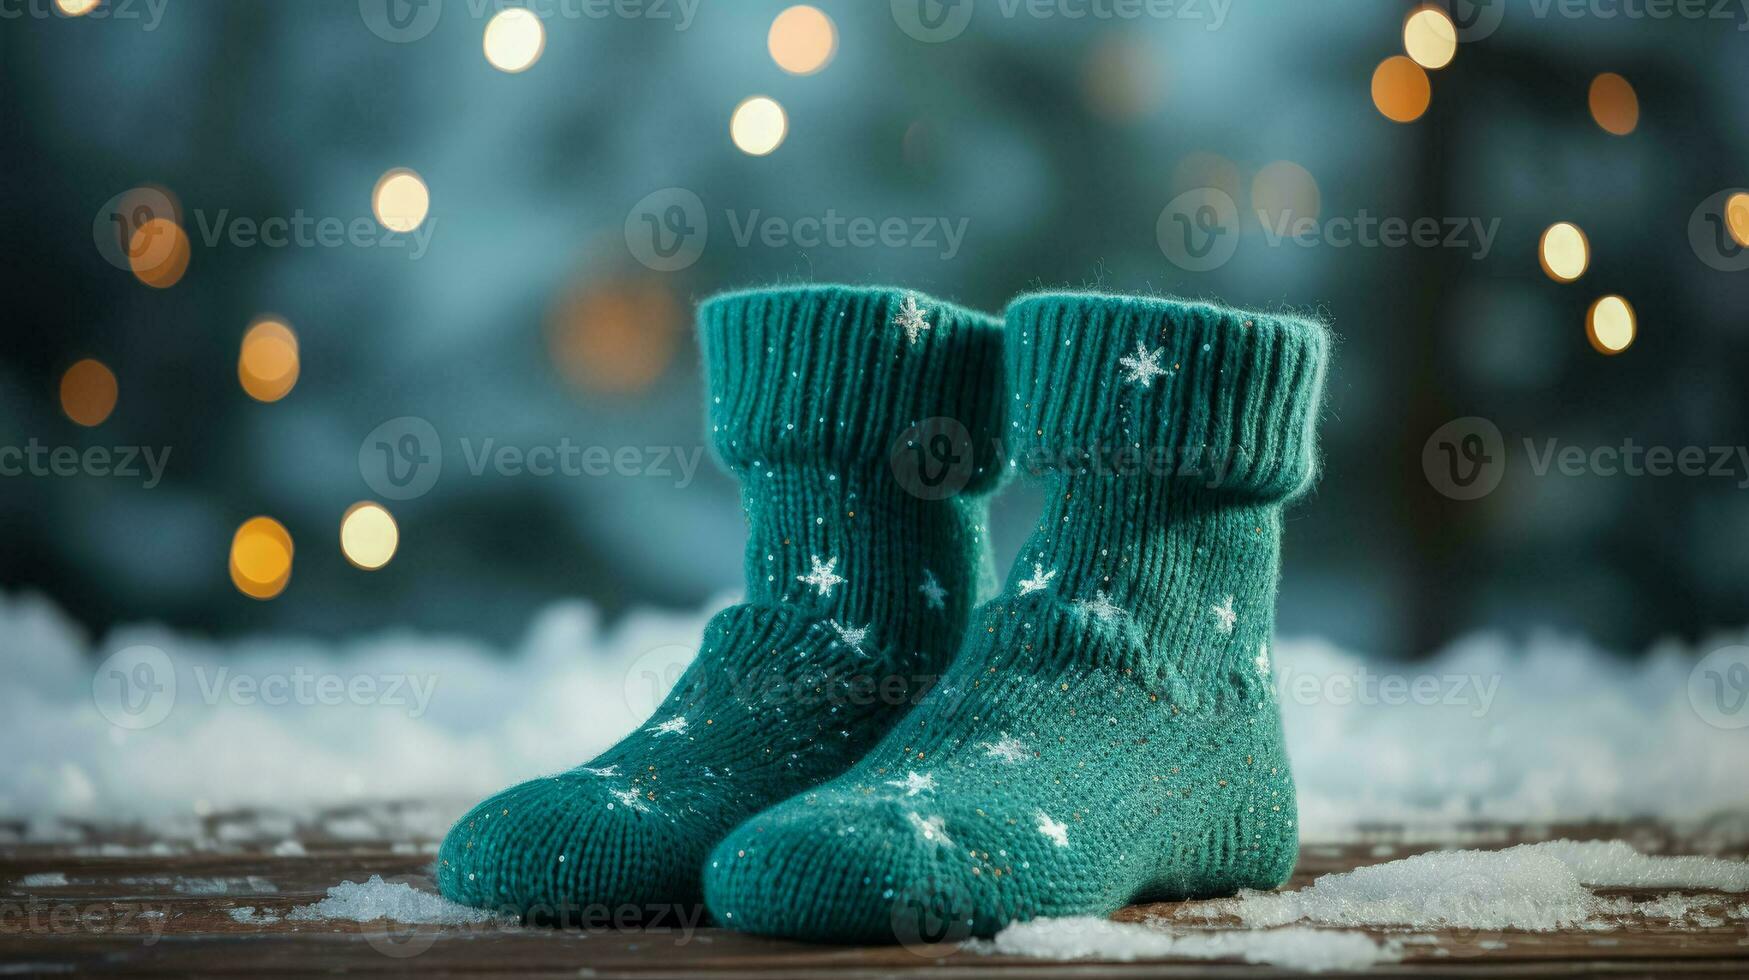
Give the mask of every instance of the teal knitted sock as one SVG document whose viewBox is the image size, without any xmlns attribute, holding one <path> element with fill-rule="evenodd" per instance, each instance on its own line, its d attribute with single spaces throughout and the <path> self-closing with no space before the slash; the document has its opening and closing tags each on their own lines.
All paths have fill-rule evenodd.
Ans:
<svg viewBox="0 0 1749 980">
<path fill-rule="evenodd" d="M 580 768 L 513 787 L 479 804 L 451 829 L 437 856 L 438 885 L 450 899 L 548 921 L 631 907 L 649 912 L 701 904 L 700 868 L 711 847 L 746 816 L 844 770 L 899 720 L 950 660 L 988 563 L 982 494 L 999 478 L 1003 329 L 995 318 L 896 290 L 823 286 L 742 292 L 713 298 L 699 309 L 713 448 L 740 481 L 750 530 L 746 553 L 746 601 L 712 618 L 696 659 L 646 724 Z M 915 453 L 930 454 L 919 472 Z"/>
<path fill-rule="evenodd" d="M 707 905 L 727 926 L 760 933 L 838 941 L 916 940 L 991 934 L 1011 921 L 1050 915 L 1107 914 L 1132 901 L 1221 894 L 1283 883 L 1297 860 L 1295 796 L 1268 670 L 1283 503 L 1308 488 L 1315 470 L 1314 431 L 1328 339 L 1318 323 L 1165 300 L 1058 294 L 1025 297 L 1009 308 L 1007 328 L 1011 385 L 1009 445 L 1015 464 L 1044 474 L 1050 502 L 997 598 L 977 611 L 963 647 L 938 685 L 874 750 L 843 775 L 749 819 L 715 849 L 704 874 Z"/>
</svg>

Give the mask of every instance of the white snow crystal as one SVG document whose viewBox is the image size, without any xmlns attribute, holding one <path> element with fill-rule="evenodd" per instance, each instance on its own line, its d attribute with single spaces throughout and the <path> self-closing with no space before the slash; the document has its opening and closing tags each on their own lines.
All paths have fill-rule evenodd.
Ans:
<svg viewBox="0 0 1749 980">
<path fill-rule="evenodd" d="M 899 312 L 894 315 L 892 323 L 904 332 L 910 344 L 915 344 L 923 331 L 931 330 L 932 326 L 927 319 L 928 311 L 919 307 L 915 295 L 908 294 L 903 298 Z"/>
<path fill-rule="evenodd" d="M 907 820 L 914 830 L 926 840 L 939 845 L 950 846 L 954 843 L 945 832 L 945 819 L 938 815 L 925 818 L 913 811 L 906 814 Z"/>
<path fill-rule="evenodd" d="M 886 785 L 897 787 L 903 789 L 907 797 L 916 796 L 925 791 L 933 791 L 936 787 L 935 779 L 931 773 L 906 772 L 902 779 L 887 781 Z"/>
<path fill-rule="evenodd" d="M 1202 960 L 1236 958 L 1248 962 L 1313 972 L 1328 970 L 1355 970 L 1402 959 L 1401 948 L 1396 943 L 1380 945 L 1363 933 L 1299 927 L 1256 931 L 1206 931 L 1182 933 L 1170 931 L 1161 923 L 1118 923 L 1091 917 L 1040 918 L 1008 926 L 989 941 L 966 943 L 967 949 L 977 952 L 1062 960 L 1095 959 L 1125 962 L 1173 958 Z"/>
<path fill-rule="evenodd" d="M 641 812 L 646 812 L 650 809 L 645 798 L 634 789 L 610 790 L 610 795 L 614 797 L 620 804 Z"/>
<path fill-rule="evenodd" d="M 1026 745 L 1018 739 L 1004 732 L 996 742 L 985 742 L 980 745 L 985 751 L 986 757 L 997 759 L 1006 764 L 1013 764 L 1025 761 L 1030 757 Z"/>
<path fill-rule="evenodd" d="M 1055 820 L 1042 811 L 1038 811 L 1036 815 L 1038 832 L 1051 840 L 1058 847 L 1068 847 L 1067 824 Z"/>
<path fill-rule="evenodd" d="M 1056 569 L 1045 570 L 1042 564 L 1034 563 L 1033 568 L 1033 575 L 1029 578 L 1021 580 L 1018 584 L 1020 596 L 1025 596 L 1047 588 L 1051 579 L 1055 577 L 1057 573 Z"/>
<path fill-rule="evenodd" d="M 863 646 L 870 628 L 866 626 L 855 628 L 850 627 L 835 620 L 829 620 L 828 625 L 834 632 L 838 636 L 839 640 L 858 654 L 864 654 Z"/>
<path fill-rule="evenodd" d="M 932 571 L 924 569 L 924 581 L 918 590 L 925 596 L 927 608 L 938 610 L 945 608 L 945 600 L 949 593 L 941 585 Z"/>
<path fill-rule="evenodd" d="M 280 915 L 269 912 L 265 912 L 258 915 L 254 906 L 242 906 L 229 909 L 228 914 L 235 921 L 242 924 L 255 925 L 262 925 L 275 923 L 280 920 Z"/>
<path fill-rule="evenodd" d="M 1237 615 L 1234 609 L 1234 597 L 1228 594 L 1221 604 L 1211 606 L 1211 611 L 1216 618 L 1216 626 L 1217 632 L 1224 635 L 1232 632 L 1236 623 Z"/>
<path fill-rule="evenodd" d="M 1164 348 L 1157 348 L 1150 352 L 1143 343 L 1137 342 L 1135 354 L 1127 355 L 1119 359 L 1123 381 L 1139 384 L 1142 388 L 1150 388 L 1153 379 L 1169 372 L 1159 363 L 1164 353 Z"/>
<path fill-rule="evenodd" d="M 357 922 L 367 922 L 384 919 L 402 923 L 456 925 L 489 922 L 496 918 L 492 913 L 450 902 L 439 895 L 416 889 L 404 882 L 385 882 L 380 875 L 373 875 L 363 884 L 348 880 L 327 890 L 326 898 L 310 905 L 295 907 L 284 918 L 293 921 L 339 920 Z"/>
<path fill-rule="evenodd" d="M 1107 593 L 1101 590 L 1096 592 L 1093 600 L 1077 600 L 1073 604 L 1077 611 L 1102 623 L 1108 623 L 1124 615 L 1124 610 L 1113 603 Z"/>
<path fill-rule="evenodd" d="M 797 576 L 797 580 L 813 586 L 820 597 L 828 596 L 834 587 L 847 581 L 844 577 L 837 575 L 834 570 L 838 560 L 835 555 L 823 564 L 817 555 L 810 556 L 811 570 L 807 575 Z"/>
<path fill-rule="evenodd" d="M 645 731 L 657 735 L 682 734 L 688 730 L 688 720 L 683 716 L 678 716 L 645 729 Z"/>
</svg>

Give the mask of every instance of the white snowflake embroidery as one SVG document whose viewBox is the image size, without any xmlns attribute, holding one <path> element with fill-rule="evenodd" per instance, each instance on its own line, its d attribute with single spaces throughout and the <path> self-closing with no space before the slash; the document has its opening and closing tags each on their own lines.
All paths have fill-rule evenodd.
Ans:
<svg viewBox="0 0 1749 980">
<path fill-rule="evenodd" d="M 1025 761 L 1030 755 L 1024 743 L 1004 731 L 998 741 L 981 743 L 981 747 L 984 748 L 986 757 L 997 759 L 1007 764 L 1013 764 Z"/>
<path fill-rule="evenodd" d="M 1271 666 L 1267 644 L 1261 644 L 1257 655 L 1254 661 L 1258 674 L 1266 678 L 1270 676 L 1271 670 Z"/>
<path fill-rule="evenodd" d="M 940 816 L 923 817 L 915 812 L 907 812 L 907 819 L 915 831 L 926 840 L 944 846 L 952 846 L 953 842 L 945 831 L 944 818 Z"/>
<path fill-rule="evenodd" d="M 1211 611 L 1216 618 L 1216 628 L 1218 632 L 1224 635 L 1232 633 L 1237 617 L 1233 606 L 1234 596 L 1228 595 L 1220 605 L 1211 606 Z"/>
<path fill-rule="evenodd" d="M 920 774 L 914 771 L 907 773 L 902 780 L 887 781 L 886 785 L 892 786 L 904 789 L 907 797 L 916 796 L 925 791 L 933 791 L 936 787 L 933 775 L 928 773 Z"/>
<path fill-rule="evenodd" d="M 678 716 L 644 730 L 657 735 L 678 734 L 686 732 L 688 725 L 687 719 L 683 716 Z"/>
<path fill-rule="evenodd" d="M 915 295 L 907 295 L 902 302 L 899 312 L 893 317 L 893 324 L 904 331 L 909 343 L 915 344 L 923 331 L 931 330 L 932 326 L 926 318 L 929 311 L 919 308 Z"/>
<path fill-rule="evenodd" d="M 1055 569 L 1046 571 L 1041 564 L 1034 563 L 1033 568 L 1033 576 L 1028 579 L 1024 579 L 1019 582 L 1019 595 L 1024 596 L 1047 588 L 1051 579 L 1058 573 Z"/>
<path fill-rule="evenodd" d="M 1120 358 L 1119 363 L 1123 370 L 1123 381 L 1140 384 L 1143 388 L 1150 388 L 1153 378 L 1168 373 L 1161 365 L 1160 361 L 1164 354 L 1164 348 L 1157 348 L 1149 353 L 1144 344 L 1137 342 L 1135 354 Z"/>
<path fill-rule="evenodd" d="M 835 555 L 823 564 L 817 555 L 810 555 L 811 569 L 809 575 L 797 576 L 797 580 L 814 586 L 819 596 L 828 596 L 835 586 L 848 580 L 834 572 L 838 559 Z"/>
<path fill-rule="evenodd" d="M 835 620 L 831 620 L 827 623 L 837 635 L 840 641 L 859 654 L 865 654 L 862 644 L 866 638 L 870 627 L 851 628 Z"/>
<path fill-rule="evenodd" d="M 1050 839 L 1058 847 L 1068 847 L 1067 824 L 1054 820 L 1042 811 L 1037 811 L 1037 831 Z"/>
<path fill-rule="evenodd" d="M 1103 623 L 1109 623 L 1124 615 L 1125 610 L 1111 602 L 1109 595 L 1103 591 L 1097 591 L 1093 600 L 1076 600 L 1073 605 L 1084 616 L 1089 616 Z"/>
<path fill-rule="evenodd" d="M 585 766 L 579 768 L 583 771 L 599 777 L 614 777 L 619 775 L 617 764 L 611 764 L 607 766 L 598 768 Z"/>
<path fill-rule="evenodd" d="M 927 607 L 933 609 L 943 609 L 945 605 L 945 599 L 949 593 L 940 584 L 933 573 L 929 569 L 924 569 L 924 581 L 918 590 L 925 596 Z"/>
<path fill-rule="evenodd" d="M 648 811 L 649 808 L 644 798 L 634 789 L 626 789 L 624 790 L 613 790 L 609 793 L 622 805 L 638 811 Z"/>
</svg>

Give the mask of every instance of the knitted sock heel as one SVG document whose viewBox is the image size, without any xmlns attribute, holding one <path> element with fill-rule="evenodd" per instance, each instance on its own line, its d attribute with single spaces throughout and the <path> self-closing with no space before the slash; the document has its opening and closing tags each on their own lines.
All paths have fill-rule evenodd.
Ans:
<svg viewBox="0 0 1749 980">
<path fill-rule="evenodd" d="M 963 646 L 942 682 L 871 752 L 843 775 L 746 821 L 712 853 L 705 877 L 707 904 L 725 925 L 754 932 L 839 941 L 915 941 L 991 934 L 1009 922 L 1047 915 L 1107 914 L 1135 899 L 1212 895 L 1283 883 L 1297 859 L 1296 806 L 1268 662 L 1284 503 L 1308 488 L 1315 470 L 1314 430 L 1328 341 L 1319 324 L 1165 300 L 1060 294 L 1021 298 L 1008 311 L 1013 463 L 1046 476 L 1050 502 L 997 599 L 979 609 Z"/>
<path fill-rule="evenodd" d="M 711 402 L 708 417 L 714 449 L 741 482 L 750 532 L 745 561 L 747 601 L 713 617 L 695 660 L 646 725 L 580 768 L 513 787 L 477 805 L 446 835 L 437 860 L 438 887 L 451 900 L 561 922 L 637 909 L 651 915 L 701 904 L 700 868 L 711 847 L 745 816 L 838 773 L 879 740 L 944 668 L 967 620 L 987 554 L 982 495 L 999 476 L 1003 329 L 994 318 L 895 290 L 821 286 L 735 293 L 707 301 L 698 313 Z M 913 443 L 929 440 L 920 464 Z"/>
</svg>

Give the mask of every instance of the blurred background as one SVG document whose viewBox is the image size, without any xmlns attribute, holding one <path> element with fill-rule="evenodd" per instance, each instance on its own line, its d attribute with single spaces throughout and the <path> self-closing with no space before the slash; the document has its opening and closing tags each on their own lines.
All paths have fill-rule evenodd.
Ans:
<svg viewBox="0 0 1749 980">
<path fill-rule="evenodd" d="M 1568 628 L 1623 652 L 1749 622 L 1749 451 L 1744 451 L 1749 327 L 1749 14 L 1739 6 L 1587 4 L 1088 0 L 733 0 L 299 0 L 0 0 L 0 124 L 8 160 L 0 198 L 10 308 L 0 338 L 0 588 L 45 594 L 94 634 L 141 619 L 220 637 L 271 631 L 335 638 L 395 625 L 504 641 L 555 599 L 582 595 L 613 615 L 638 607 L 693 607 L 738 586 L 744 529 L 735 487 L 705 452 L 693 302 L 721 288 L 803 281 L 899 284 L 995 311 L 1020 290 L 1065 286 L 1178 295 L 1328 316 L 1341 338 L 1323 429 L 1327 474 L 1290 520 L 1278 629 L 1358 649 L 1417 657 L 1470 629 Z M 1014 485 L 992 514 L 999 564 L 1008 561 L 1035 519 L 1037 493 Z"/>
</svg>

